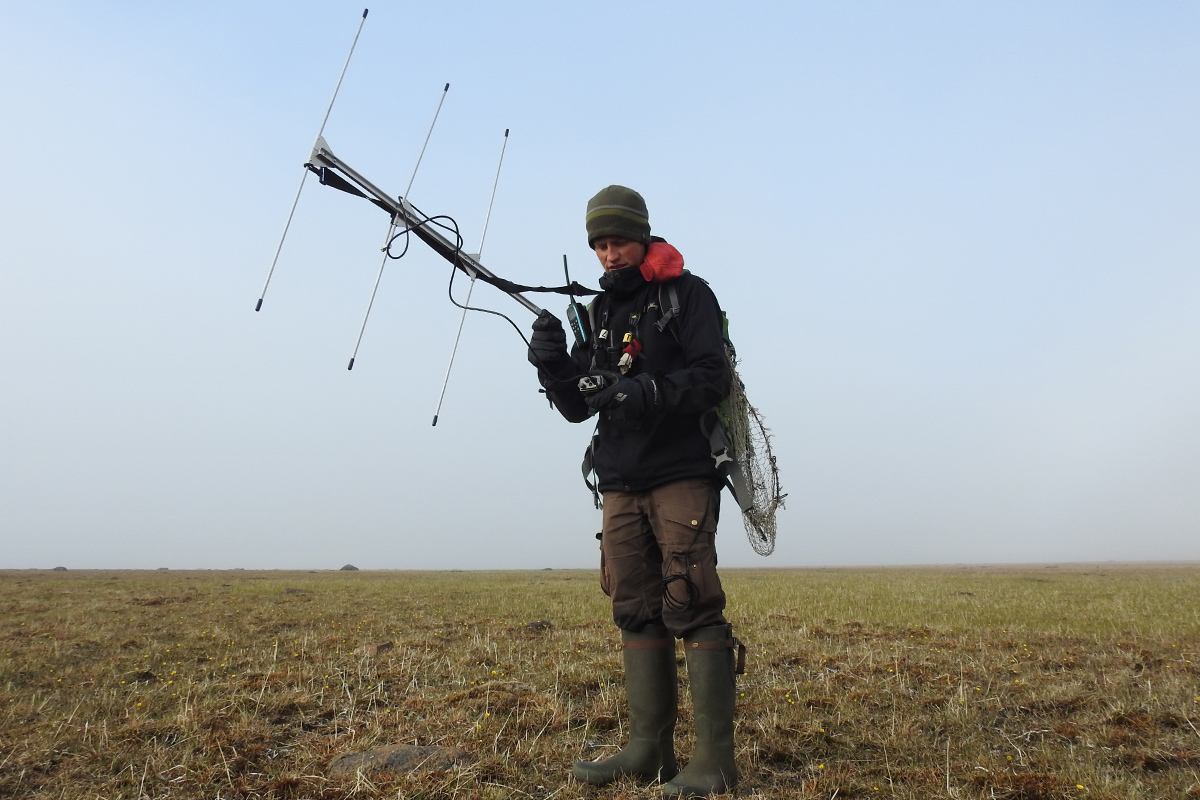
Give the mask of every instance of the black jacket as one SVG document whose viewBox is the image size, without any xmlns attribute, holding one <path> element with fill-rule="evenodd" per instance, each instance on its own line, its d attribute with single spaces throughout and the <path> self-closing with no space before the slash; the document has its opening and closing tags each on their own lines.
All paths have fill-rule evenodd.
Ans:
<svg viewBox="0 0 1200 800">
<path fill-rule="evenodd" d="M 631 333 L 643 346 L 627 376 L 650 373 L 658 386 L 662 406 L 642 420 L 617 422 L 601 412 L 593 461 L 600 490 L 641 491 L 686 478 L 708 478 L 716 483 L 721 480 L 700 422 L 701 415 L 723 401 L 730 391 L 731 373 L 725 352 L 723 315 L 715 295 L 703 280 L 687 272 L 673 280 L 681 312 L 662 332 L 656 326 L 666 309 L 660 309 L 660 293 L 663 306 L 671 304 L 664 284 L 635 280 L 631 292 L 611 289 L 598 297 L 590 307 L 594 321 L 593 338 L 600 345 L 596 350 L 575 345 L 570 356 L 576 375 L 559 374 L 556 379 L 539 370 L 539 377 L 552 403 L 569 422 L 585 422 L 590 412 L 577 386 L 578 377 L 595 368 L 616 372 L 624 334 Z M 608 330 L 607 343 L 598 339 L 601 330 Z"/>
</svg>

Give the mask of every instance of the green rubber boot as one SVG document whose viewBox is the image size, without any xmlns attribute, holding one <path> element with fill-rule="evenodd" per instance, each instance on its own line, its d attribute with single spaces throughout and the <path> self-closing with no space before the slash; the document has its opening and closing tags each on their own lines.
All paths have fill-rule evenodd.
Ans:
<svg viewBox="0 0 1200 800">
<path fill-rule="evenodd" d="M 741 667 L 740 663 L 735 667 L 734 649 L 744 654 L 739 642 L 732 637 L 732 627 L 727 624 L 697 629 L 684 637 L 684 647 L 693 702 L 696 745 L 692 758 L 684 769 L 663 787 L 663 795 L 692 798 L 733 790 L 738 780 L 734 757 L 735 674 Z"/>
<path fill-rule="evenodd" d="M 577 780 L 596 785 L 608 784 L 625 775 L 663 781 L 673 778 L 678 772 L 674 752 L 674 733 L 677 711 L 677 676 L 674 639 L 664 626 L 648 626 L 639 633 L 622 631 L 623 649 L 628 715 L 629 741 L 619 752 L 601 761 L 577 761 L 571 772 Z"/>
</svg>

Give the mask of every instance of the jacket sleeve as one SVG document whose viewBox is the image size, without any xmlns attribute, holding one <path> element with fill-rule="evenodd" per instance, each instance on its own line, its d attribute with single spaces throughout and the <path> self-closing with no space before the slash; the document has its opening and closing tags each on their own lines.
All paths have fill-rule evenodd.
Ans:
<svg viewBox="0 0 1200 800">
<path fill-rule="evenodd" d="M 678 322 L 679 343 L 683 351 L 685 367 L 656 374 L 663 396 L 663 411 L 692 414 L 699 414 L 718 405 L 728 396 L 731 387 L 732 375 L 726 354 L 723 315 L 713 292 L 702 279 L 684 277 L 676 281 L 681 306 Z"/>
<path fill-rule="evenodd" d="M 590 354 L 586 348 L 581 348 L 578 343 L 573 343 L 571 354 L 571 360 L 574 366 L 574 374 L 570 375 L 549 376 L 544 370 L 538 369 L 539 381 L 553 405 L 567 421 L 575 423 L 586 421 L 589 417 L 589 410 L 578 388 L 579 376 L 586 374 L 590 363 Z"/>
</svg>

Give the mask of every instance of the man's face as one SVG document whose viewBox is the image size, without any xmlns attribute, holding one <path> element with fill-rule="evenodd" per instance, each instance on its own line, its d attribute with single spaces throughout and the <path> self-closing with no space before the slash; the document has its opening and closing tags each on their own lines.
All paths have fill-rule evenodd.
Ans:
<svg viewBox="0 0 1200 800">
<path fill-rule="evenodd" d="M 600 262 L 605 271 L 609 272 L 630 267 L 639 266 L 646 256 L 646 246 L 640 242 L 616 236 L 600 236 L 593 241 L 593 247 Z"/>
</svg>

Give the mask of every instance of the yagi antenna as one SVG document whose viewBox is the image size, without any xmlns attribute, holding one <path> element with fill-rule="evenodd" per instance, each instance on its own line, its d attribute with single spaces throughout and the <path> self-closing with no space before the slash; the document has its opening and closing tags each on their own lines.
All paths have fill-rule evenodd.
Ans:
<svg viewBox="0 0 1200 800">
<path fill-rule="evenodd" d="M 306 166 L 303 172 L 301 181 L 291 207 L 278 245 L 255 307 L 256 312 L 261 309 L 265 295 L 278 260 L 289 228 L 309 171 Z M 364 9 L 360 22 L 345 62 L 336 84 L 334 91 L 322 121 L 315 141 L 319 142 L 339 91 L 368 13 L 368 9 Z"/>
<path fill-rule="evenodd" d="M 382 277 L 388 258 L 388 249 L 397 225 L 398 217 L 393 215 L 382 248 L 383 256 L 351 358 L 350 358 L 347 369 L 352 371 L 356 358 Z M 428 131 L 419 154 L 403 198 L 407 202 L 409 194 L 441 109 L 451 84 L 446 83 L 436 108 Z"/>
<path fill-rule="evenodd" d="M 462 313 L 437 405 L 433 418 L 432 425 L 436 427 L 447 388 L 449 379 L 464 325 L 473 288 L 476 282 L 476 272 L 468 270 L 471 279 L 466 298 L 463 303 Z M 475 260 L 481 260 L 483 248 L 492 209 L 510 129 L 505 129 L 501 152 L 486 213 L 478 251 L 475 255 Z"/>
</svg>

